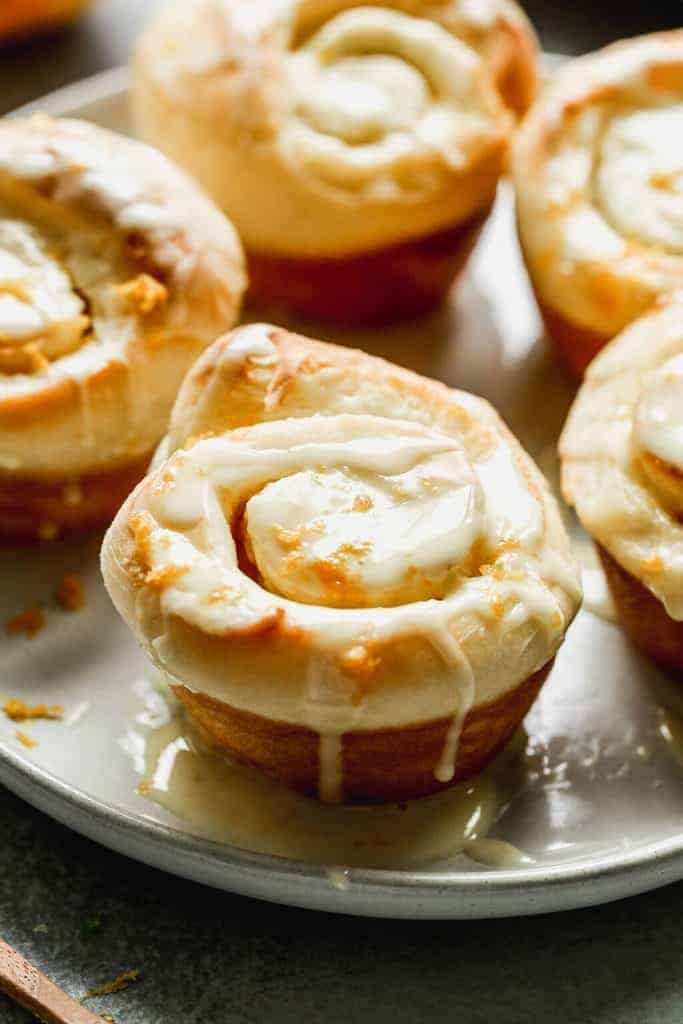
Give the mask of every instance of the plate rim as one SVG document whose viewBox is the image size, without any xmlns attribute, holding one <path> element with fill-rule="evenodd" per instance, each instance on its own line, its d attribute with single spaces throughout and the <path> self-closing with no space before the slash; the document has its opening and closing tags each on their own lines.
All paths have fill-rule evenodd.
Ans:
<svg viewBox="0 0 683 1024">
<path fill-rule="evenodd" d="M 364 916 L 444 918 L 472 918 L 529 915 L 595 905 L 659 887 L 683 878 L 683 834 L 634 846 L 617 855 L 607 853 L 587 860 L 550 865 L 541 871 L 533 868 L 466 872 L 453 882 L 452 872 L 362 868 L 313 864 L 246 850 L 233 845 L 187 834 L 180 829 L 130 812 L 68 784 L 48 770 L 30 763 L 0 741 L 0 779 L 12 792 L 80 834 L 152 866 L 229 891 L 291 905 Z M 336 869 L 344 872 L 345 886 L 336 888 L 330 876 Z M 407 902 L 397 906 L 395 901 L 407 893 Z M 462 898 L 461 905 L 453 905 L 452 899 Z M 282 885 L 291 888 L 283 898 Z M 589 882 L 597 888 L 586 892 Z M 154 856 L 159 848 L 163 857 Z"/>
<path fill-rule="evenodd" d="M 480 870 L 463 873 L 454 882 L 452 872 L 353 868 L 343 869 L 348 883 L 336 888 L 330 878 L 331 867 L 248 851 L 230 844 L 190 835 L 175 827 L 133 813 L 66 783 L 53 773 L 29 761 L 0 741 L 0 781 L 12 792 L 62 824 L 111 849 L 162 870 L 233 892 L 289 905 L 364 916 L 463 919 L 522 916 L 596 905 L 650 890 L 683 879 L 683 832 L 668 838 L 638 844 L 628 850 L 539 868 Z M 128 92 L 131 71 L 122 65 L 76 81 L 12 111 L 8 116 L 20 116 L 39 112 L 78 117 L 72 108 L 114 99 Z M 547 64 L 555 65 L 565 57 L 545 53 Z"/>
</svg>

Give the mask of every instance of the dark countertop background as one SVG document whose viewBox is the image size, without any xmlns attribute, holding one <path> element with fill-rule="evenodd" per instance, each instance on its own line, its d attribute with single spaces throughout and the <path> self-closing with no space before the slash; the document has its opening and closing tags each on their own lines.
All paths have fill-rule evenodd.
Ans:
<svg viewBox="0 0 683 1024">
<path fill-rule="evenodd" d="M 92 1002 L 92 1009 L 113 1014 L 117 1024 L 331 1024 L 371 1020 L 375 1024 L 411 1024 L 461 1019 L 469 1024 L 544 1024 L 680 1024 L 683 1019 L 683 928 L 683 884 L 606 907 L 551 916 L 496 922 L 387 922 L 338 917 L 284 908 L 215 892 L 144 867 L 81 839 L 0 789 L 0 934 L 75 996 L 129 969 L 141 969 L 141 979 L 126 991 Z M 41 40 L 0 49 L 0 111 L 6 111 L 69 82 L 125 61 L 136 32 L 160 0 L 103 0 L 72 29 Z M 526 0 L 545 49 L 577 54 L 621 36 L 683 24 L 683 0 L 634 5 L 618 0 Z M 0 996 L 0 1024 L 26 1024 L 31 1017 Z"/>
</svg>

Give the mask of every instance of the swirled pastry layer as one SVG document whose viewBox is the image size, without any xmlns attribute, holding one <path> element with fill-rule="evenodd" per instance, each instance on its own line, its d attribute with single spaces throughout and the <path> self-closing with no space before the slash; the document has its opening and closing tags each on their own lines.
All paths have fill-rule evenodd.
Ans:
<svg viewBox="0 0 683 1024">
<path fill-rule="evenodd" d="M 87 124 L 41 118 L 0 123 L 0 474 L 14 478 L 49 480 L 121 466 L 151 451 L 163 432 L 180 380 L 198 353 L 235 320 L 245 282 L 239 241 L 228 222 L 194 185 L 155 151 Z"/>
<path fill-rule="evenodd" d="M 351 255 L 431 234 L 470 218 L 490 205 L 504 161 L 511 121 L 495 85 L 497 71 L 525 81 L 523 107 L 535 89 L 534 38 L 521 12 L 502 0 L 451 0 L 428 4 L 411 0 L 391 0 L 362 4 L 348 0 L 195 0 L 170 7 L 150 26 L 139 45 L 135 66 L 134 104 L 139 132 L 190 169 L 235 221 L 248 249 L 282 255 L 316 257 Z"/>
<path fill-rule="evenodd" d="M 588 531 L 628 573 L 641 582 L 659 599 L 672 619 L 683 620 L 683 343 L 683 296 L 679 292 L 626 330 L 592 364 L 570 414 L 560 444 L 563 466 L 563 490 Z"/>
<path fill-rule="evenodd" d="M 575 61 L 560 71 L 527 120 L 516 143 L 513 168 L 518 200 L 518 223 L 528 265 L 542 303 L 571 322 L 611 338 L 647 308 L 660 295 L 683 285 L 683 30 L 625 41 Z"/>
<path fill-rule="evenodd" d="M 117 607 L 157 664 L 177 682 L 239 709 L 337 736 L 349 730 L 395 728 L 449 716 L 453 720 L 436 776 L 444 782 L 452 777 L 460 728 L 468 712 L 517 686 L 551 661 L 578 606 L 579 587 L 557 508 L 540 474 L 487 403 L 360 353 L 304 339 L 258 324 L 240 329 L 211 347 L 188 376 L 176 404 L 169 434 L 150 474 L 125 505 L 106 538 L 102 556 L 104 578 Z"/>
</svg>

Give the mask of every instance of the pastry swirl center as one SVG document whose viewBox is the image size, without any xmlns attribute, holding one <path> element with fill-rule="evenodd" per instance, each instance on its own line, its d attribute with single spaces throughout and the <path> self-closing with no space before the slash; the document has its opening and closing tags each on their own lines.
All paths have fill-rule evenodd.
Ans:
<svg viewBox="0 0 683 1024">
<path fill-rule="evenodd" d="M 613 227 L 627 239 L 676 255 L 683 254 L 683 109 L 683 102 L 662 107 L 631 111 L 611 119 L 602 140 L 596 174 L 596 185 L 598 201 Z"/>
<path fill-rule="evenodd" d="M 344 57 L 331 66 L 321 68 L 316 90 L 301 97 L 298 107 L 299 114 L 319 131 L 338 138 L 351 145 L 371 144 L 380 141 L 388 132 L 409 130 L 424 110 L 429 100 L 429 91 L 425 80 L 415 68 L 391 55 L 373 55 Z"/>
<path fill-rule="evenodd" d="M 192 532 L 211 506 L 210 531 L 199 543 L 220 551 L 235 570 L 240 549 L 258 570 L 263 594 L 321 608 L 369 608 L 394 607 L 445 596 L 462 578 L 478 572 L 477 562 L 487 529 L 485 494 L 462 446 L 454 439 L 415 425 L 375 417 L 345 415 L 271 422 L 200 444 L 173 459 L 174 467 L 155 499 L 156 516 L 166 525 Z"/>
<path fill-rule="evenodd" d="M 444 596 L 458 575 L 468 575 L 483 528 L 483 492 L 462 451 L 455 444 L 450 452 L 427 454 L 418 450 L 409 455 L 409 465 L 397 474 L 376 474 L 366 459 L 354 466 L 330 470 L 307 469 L 267 485 L 247 503 L 245 519 L 247 546 L 269 590 L 301 603 L 332 607 L 369 607 L 392 606 Z"/>
<path fill-rule="evenodd" d="M 461 169 L 500 135 L 505 113 L 476 53 L 436 23 L 377 6 L 344 11 L 329 20 L 302 47 L 289 55 L 289 74 L 293 92 L 292 113 L 282 132 L 281 142 L 290 161 L 326 184 L 355 191 L 373 189 L 380 199 L 396 191 L 418 193 L 436 190 L 443 176 Z"/>
<path fill-rule="evenodd" d="M 44 369 L 49 362 L 79 348 L 84 341 L 90 326 L 90 319 L 83 300 L 76 291 L 67 272 L 48 246 L 38 230 L 23 220 L 6 217 L 0 219 L 0 373 L 31 373 Z"/>
</svg>

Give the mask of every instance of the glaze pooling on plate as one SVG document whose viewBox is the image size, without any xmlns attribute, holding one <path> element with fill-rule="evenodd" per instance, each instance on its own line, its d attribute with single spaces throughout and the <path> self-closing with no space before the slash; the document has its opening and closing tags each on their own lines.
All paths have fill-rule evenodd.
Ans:
<svg viewBox="0 0 683 1024">
<path fill-rule="evenodd" d="M 525 747 L 522 738 L 483 775 L 437 796 L 400 805 L 330 807 L 296 793 L 256 772 L 212 752 L 175 702 L 167 685 L 160 680 L 139 680 L 133 687 L 138 707 L 121 742 L 141 777 L 137 792 L 213 838 L 255 851 L 307 862 L 351 867 L 404 868 L 424 866 L 462 851 L 493 868 L 532 863 L 530 858 L 507 842 L 485 838 L 511 794 L 509 762 Z"/>
</svg>

